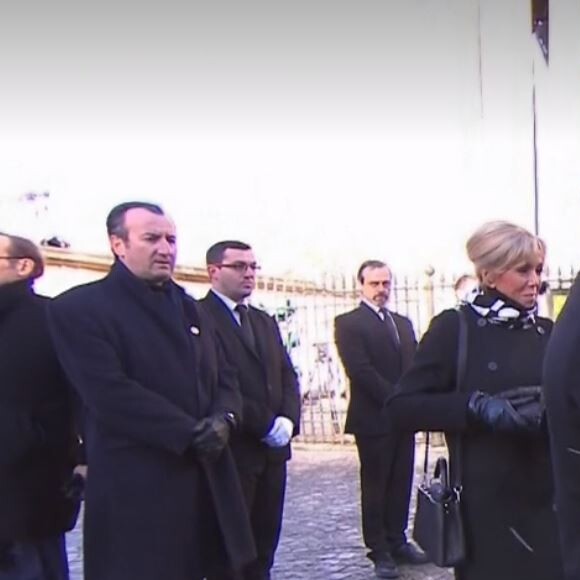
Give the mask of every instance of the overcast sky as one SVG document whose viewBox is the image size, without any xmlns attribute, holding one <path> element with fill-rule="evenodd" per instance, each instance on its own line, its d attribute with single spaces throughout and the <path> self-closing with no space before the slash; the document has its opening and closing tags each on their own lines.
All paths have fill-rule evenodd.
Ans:
<svg viewBox="0 0 580 580">
<path fill-rule="evenodd" d="M 104 219 L 112 204 L 133 198 L 160 202 L 177 220 L 181 262 L 201 264 L 206 247 L 218 239 L 240 238 L 253 244 L 266 272 L 310 274 L 321 269 L 352 269 L 369 256 L 388 260 L 397 271 L 417 271 L 429 264 L 458 271 L 466 267 L 463 247 L 467 235 L 485 219 L 504 218 L 533 226 L 531 155 L 531 46 L 527 2 L 518 1 L 498 20 L 503 2 L 487 0 L 479 14 L 476 0 L 295 1 L 55 3 L 22 1 L 0 9 L 0 72 L 3 77 L 0 116 L 0 227 L 26 233 L 59 233 L 81 251 L 106 252 Z M 28 191 L 50 191 L 49 220 L 31 226 L 30 217 L 15 200 Z M 554 251 L 563 260 L 573 259 L 568 240 Z"/>
</svg>

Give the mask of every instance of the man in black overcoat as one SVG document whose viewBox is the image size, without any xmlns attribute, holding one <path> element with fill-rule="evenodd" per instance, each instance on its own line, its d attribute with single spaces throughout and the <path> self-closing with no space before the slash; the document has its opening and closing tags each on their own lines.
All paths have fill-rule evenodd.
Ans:
<svg viewBox="0 0 580 580">
<path fill-rule="evenodd" d="M 43 274 L 44 264 L 38 248 L 29 240 L 0 233 L 0 580 L 65 580 L 69 577 L 63 533 L 74 523 L 76 503 L 66 498 L 66 488 L 71 479 L 75 461 L 75 441 L 69 390 L 65 376 L 53 348 L 46 317 L 47 299 L 35 294 L 32 282 Z"/>
<path fill-rule="evenodd" d="M 580 277 L 578 277 L 572 287 L 568 298 L 551 334 L 544 361 L 544 390 L 546 402 L 554 478 L 556 513 L 559 527 L 561 550 L 566 580 L 578 580 L 580 576 L 580 371 Z"/>
<path fill-rule="evenodd" d="M 411 363 L 416 347 L 416 340 L 410 320 L 387 309 L 392 276 L 386 263 L 370 259 L 362 264 L 358 272 L 362 300 L 358 308 L 335 318 L 335 336 L 338 352 L 350 381 L 350 399 L 344 431 L 354 434 L 360 461 L 361 494 L 363 537 L 369 552 L 368 557 L 374 562 L 376 575 L 381 578 L 396 578 L 398 574 L 396 563 L 419 564 L 427 562 L 425 555 L 407 541 L 406 532 L 414 463 L 414 440 L 412 434 L 394 432 L 381 413 L 385 400 L 393 391 L 395 384 Z"/>
<path fill-rule="evenodd" d="M 227 443 L 241 416 L 241 399 L 234 372 L 224 359 L 212 322 L 192 298 L 171 280 L 176 258 L 176 227 L 159 206 L 131 201 L 113 208 L 106 222 L 115 262 L 109 274 L 102 280 L 71 289 L 55 299 L 50 311 L 52 331 L 60 358 L 85 407 L 85 443 L 88 465 L 84 530 L 85 580 L 200 580 L 215 566 L 227 561 L 236 569 L 256 556 L 236 470 Z"/>
<path fill-rule="evenodd" d="M 243 417 L 241 428 L 232 436 L 231 445 L 251 519 L 258 557 L 237 576 L 224 569 L 215 579 L 268 580 L 280 534 L 286 481 L 286 463 L 290 456 L 290 439 L 298 433 L 300 414 L 300 399 L 297 377 L 283 344 L 277 324 L 267 313 L 248 304 L 248 300 L 255 287 L 257 266 L 252 247 L 236 240 L 215 243 L 207 252 L 206 257 L 211 289 L 202 301 L 203 306 L 214 319 L 228 359 L 237 369 L 243 401 Z"/>
</svg>

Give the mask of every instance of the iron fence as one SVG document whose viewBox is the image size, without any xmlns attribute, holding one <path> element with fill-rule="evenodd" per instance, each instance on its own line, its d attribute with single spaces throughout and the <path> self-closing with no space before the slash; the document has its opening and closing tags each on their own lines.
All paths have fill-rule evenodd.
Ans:
<svg viewBox="0 0 580 580">
<path fill-rule="evenodd" d="M 327 442 L 342 443 L 351 439 L 344 434 L 344 423 L 349 397 L 349 384 L 339 359 L 334 340 L 334 317 L 356 307 L 360 299 L 356 278 L 342 275 L 325 275 L 315 282 L 304 282 L 276 278 L 260 277 L 252 300 L 255 305 L 263 307 L 277 319 L 287 349 L 299 376 L 302 402 L 302 419 L 301 440 L 309 442 Z M 424 333 L 432 317 L 443 309 L 454 306 L 457 301 L 454 286 L 458 276 L 437 273 L 430 269 L 419 276 L 394 277 L 390 305 L 393 310 L 410 318 L 418 337 Z M 46 275 L 38 281 L 41 292 L 52 296 L 74 285 L 101 277 L 108 270 L 110 258 L 76 255 L 68 251 L 45 250 L 48 266 Z M 540 313 L 554 318 L 562 306 L 577 272 L 572 268 L 547 272 L 548 291 L 541 297 Z M 204 268 L 179 268 L 176 277 L 194 297 L 201 298 L 209 287 Z"/>
<path fill-rule="evenodd" d="M 256 295 L 258 303 L 274 314 L 277 319 L 286 345 L 300 379 L 302 403 L 302 417 L 301 440 L 309 442 L 325 442 L 344 443 L 352 439 L 343 432 L 349 397 L 349 383 L 339 359 L 334 340 L 334 317 L 358 306 L 360 299 L 356 279 L 343 276 L 325 276 L 317 284 L 302 292 L 277 292 L 270 296 Z M 393 310 L 410 318 L 419 338 L 426 330 L 432 317 L 443 309 L 455 306 L 457 299 L 454 287 L 457 276 L 449 275 L 436 275 L 431 269 L 422 276 L 395 278 L 389 305 Z M 561 269 L 547 275 L 548 290 L 540 298 L 540 313 L 553 319 L 561 307 L 576 274 L 573 268 L 565 271 Z"/>
</svg>

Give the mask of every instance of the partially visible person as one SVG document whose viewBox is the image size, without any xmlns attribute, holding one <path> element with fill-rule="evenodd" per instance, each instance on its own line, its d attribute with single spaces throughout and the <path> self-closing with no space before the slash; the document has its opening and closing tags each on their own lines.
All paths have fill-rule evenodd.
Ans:
<svg viewBox="0 0 580 580">
<path fill-rule="evenodd" d="M 64 532 L 74 525 L 78 503 L 66 495 L 76 461 L 76 449 L 72 408 L 67 381 L 52 345 L 46 315 L 48 299 L 34 293 L 33 282 L 43 275 L 44 265 L 40 251 L 30 240 L 7 234 L 0 234 L 0 580 L 65 580 L 69 578 Z"/>
<path fill-rule="evenodd" d="M 427 560 L 424 554 L 408 541 L 406 533 L 414 465 L 414 433 L 396 432 L 384 420 L 382 412 L 385 399 L 393 394 L 395 385 L 405 370 L 409 368 L 416 348 L 416 341 L 411 321 L 387 308 L 393 277 L 388 266 L 382 261 L 368 260 L 360 266 L 357 276 L 360 285 L 361 303 L 356 309 L 335 317 L 335 336 L 338 352 L 350 382 L 350 398 L 345 428 L 345 432 L 354 434 L 360 462 L 361 505 L 364 542 L 369 551 L 367 555 L 373 562 L 376 576 L 380 578 L 397 578 L 399 574 L 397 564 L 424 564 Z"/>
<path fill-rule="evenodd" d="M 453 286 L 454 291 L 457 302 L 459 304 L 467 300 L 470 294 L 477 290 L 479 285 L 478 281 L 476 277 L 470 274 L 463 274 L 457 278 Z"/>
<path fill-rule="evenodd" d="M 212 321 L 194 299 L 172 280 L 176 257 L 176 231 L 173 222 L 158 205 L 141 202 L 127 202 L 112 209 L 107 219 L 107 230 L 115 262 L 106 278 L 68 290 L 53 301 L 49 314 L 58 355 L 83 404 L 85 445 L 88 467 L 84 527 L 85 580 L 201 580 L 216 566 L 227 561 L 234 569 L 242 566 L 256 556 L 239 480 L 228 444 L 230 433 L 238 427 L 241 419 L 241 398 L 234 371 L 225 359 Z"/>
<path fill-rule="evenodd" d="M 580 275 L 575 281 L 565 304 L 557 320 L 547 351 L 544 363 L 544 380 L 554 476 L 556 512 L 559 524 L 561 548 L 566 580 L 577 580 L 580 576 L 580 324 Z"/>
<path fill-rule="evenodd" d="M 554 304 L 553 297 L 550 286 L 548 281 L 544 280 L 540 286 L 539 292 L 538 309 L 539 314 L 546 317 L 550 318 L 554 318 Z"/>
<path fill-rule="evenodd" d="M 532 387 L 531 392 L 541 394 L 542 363 L 552 326 L 551 321 L 537 316 L 537 303 L 546 250 L 544 241 L 524 229 L 503 220 L 483 224 L 467 241 L 467 253 L 475 268 L 481 289 L 460 307 L 467 326 L 467 357 L 461 392 L 456 392 L 459 316 L 455 309 L 446 310 L 434 318 L 419 346 L 413 365 L 400 382 L 398 392 L 387 402 L 388 415 L 402 431 L 442 431 L 452 439 L 461 436 L 461 463 L 462 503 L 468 556 L 455 570 L 456 580 L 559 580 L 563 578 L 553 500 L 553 488 L 548 437 L 540 414 L 530 416 L 519 413 L 505 391 L 518 387 Z M 450 461 L 453 466 L 458 462 L 452 447 Z"/>
<path fill-rule="evenodd" d="M 231 447 L 238 469 L 247 507 L 251 516 L 253 534 L 257 549 L 257 558 L 245 567 L 239 576 L 228 570 L 212 576 L 212 580 L 269 580 L 280 535 L 285 497 L 287 464 L 291 454 L 290 440 L 299 432 L 300 410 L 300 397 L 297 377 L 283 343 L 276 321 L 265 312 L 248 303 L 256 284 L 257 264 L 253 249 L 248 244 L 238 241 L 222 241 L 214 244 L 207 250 L 206 259 L 211 289 L 201 303 L 213 318 L 223 343 L 226 356 L 237 370 L 243 402 L 243 417 L 240 427 L 231 437 Z"/>
</svg>

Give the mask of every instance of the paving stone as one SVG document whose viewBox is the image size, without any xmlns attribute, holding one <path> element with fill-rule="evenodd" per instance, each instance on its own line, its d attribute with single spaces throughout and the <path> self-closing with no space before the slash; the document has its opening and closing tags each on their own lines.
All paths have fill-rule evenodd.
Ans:
<svg viewBox="0 0 580 580">
<path fill-rule="evenodd" d="M 334 446 L 296 445 L 289 466 L 288 487 L 282 535 L 272 576 L 274 580 L 371 580 L 375 578 L 372 563 L 365 557 L 366 551 L 362 542 L 360 515 L 359 465 L 355 448 L 351 445 Z M 453 580 L 452 572 L 429 565 L 425 566 L 401 567 L 400 580 Z M 67 540 L 72 580 L 82 580 L 82 537 L 79 524 L 68 536 Z M 417 453 L 417 471 L 420 463 L 419 458 L 421 454 Z"/>
</svg>

